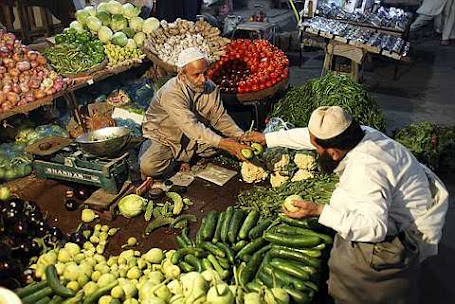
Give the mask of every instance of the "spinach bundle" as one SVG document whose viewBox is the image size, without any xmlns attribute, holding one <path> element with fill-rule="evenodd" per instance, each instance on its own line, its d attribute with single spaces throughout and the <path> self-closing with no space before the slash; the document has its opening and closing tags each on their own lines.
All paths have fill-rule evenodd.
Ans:
<svg viewBox="0 0 455 304">
<path fill-rule="evenodd" d="M 278 101 L 274 106 L 272 113 L 272 117 L 279 117 L 293 124 L 298 127 L 306 127 L 312 112 L 317 108 L 321 106 L 332 106 L 337 105 L 342 107 L 350 113 L 360 124 L 370 126 L 381 131 L 385 131 L 386 124 L 384 115 L 375 100 L 370 97 L 366 91 L 361 85 L 354 82 L 348 77 L 329 73 L 323 77 L 309 80 L 306 84 L 289 89 L 283 98 Z"/>
</svg>

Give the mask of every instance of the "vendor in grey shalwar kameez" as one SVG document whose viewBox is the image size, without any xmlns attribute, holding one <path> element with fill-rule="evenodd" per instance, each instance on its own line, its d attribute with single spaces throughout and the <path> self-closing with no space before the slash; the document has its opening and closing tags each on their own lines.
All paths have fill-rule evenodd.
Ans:
<svg viewBox="0 0 455 304">
<path fill-rule="evenodd" d="M 271 147 L 281 146 L 296 149 L 315 149 L 319 155 L 319 162 L 324 171 L 337 173 L 340 179 L 328 205 L 324 205 L 305 201 L 294 201 L 293 204 L 300 209 L 294 213 L 283 210 L 289 217 L 300 218 L 311 216 L 319 216 L 319 223 L 331 228 L 337 232 L 329 261 L 329 271 L 328 290 L 336 303 L 357 304 L 418 303 L 418 290 L 416 286 L 421 261 L 429 256 L 437 254 L 437 247 L 441 237 L 444 220 L 448 205 L 448 192 L 435 174 L 419 163 L 413 155 L 406 148 L 377 130 L 357 124 L 341 107 L 319 107 L 311 116 L 308 127 L 244 137 L 244 140 L 259 142 Z"/>
<path fill-rule="evenodd" d="M 214 83 L 205 76 L 208 64 L 206 55 L 195 48 L 190 48 L 183 51 L 179 56 L 177 65 L 179 69 L 178 76 L 171 79 L 155 94 L 146 113 L 142 128 L 144 137 L 148 139 L 142 145 L 139 155 L 139 163 L 143 177 L 169 176 L 179 169 L 188 171 L 190 162 L 194 156 L 208 157 L 214 154 L 217 149 L 222 149 L 244 161 L 241 150 L 250 147 L 237 142 L 244 133 L 227 113 L 222 104 L 219 90 Z"/>
</svg>

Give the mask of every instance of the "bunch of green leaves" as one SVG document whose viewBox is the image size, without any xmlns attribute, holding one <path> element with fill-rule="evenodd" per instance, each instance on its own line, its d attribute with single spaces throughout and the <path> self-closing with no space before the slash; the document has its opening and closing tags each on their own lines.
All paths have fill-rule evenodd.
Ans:
<svg viewBox="0 0 455 304">
<path fill-rule="evenodd" d="M 79 33 L 73 28 L 68 28 L 70 29 L 66 30 L 62 33 L 55 36 L 55 44 L 70 43 L 83 44 L 88 42 L 90 41 L 99 40 L 94 36 L 92 35 L 90 31 L 83 31 Z"/>
<path fill-rule="evenodd" d="M 444 127 L 436 125 L 430 122 L 419 122 L 410 125 L 397 132 L 395 136 L 395 139 L 411 151 L 420 162 L 426 165 L 433 170 L 442 172 L 455 170 L 455 127 Z"/>
<path fill-rule="evenodd" d="M 272 117 L 279 117 L 293 124 L 298 127 L 303 127 L 307 126 L 312 112 L 317 108 L 321 106 L 332 106 L 336 105 L 340 106 L 350 113 L 360 124 L 372 127 L 381 131 L 385 131 L 386 124 L 384 115 L 375 100 L 371 98 L 363 87 L 359 84 L 352 81 L 349 77 L 341 75 L 337 75 L 329 73 L 323 77 L 310 80 L 302 86 L 291 88 L 286 92 L 285 96 L 276 103 L 272 112 Z"/>
<path fill-rule="evenodd" d="M 297 182 L 290 182 L 283 185 L 281 187 L 275 188 L 256 186 L 249 190 L 241 192 L 238 196 L 237 203 L 241 209 L 248 211 L 257 210 L 264 216 L 269 216 L 281 212 L 283 203 L 286 197 L 296 194 L 296 195 L 300 195 L 306 200 L 324 204 L 329 203 L 332 193 L 339 178 L 335 175 L 330 175 L 318 174 L 314 178 Z"/>
</svg>

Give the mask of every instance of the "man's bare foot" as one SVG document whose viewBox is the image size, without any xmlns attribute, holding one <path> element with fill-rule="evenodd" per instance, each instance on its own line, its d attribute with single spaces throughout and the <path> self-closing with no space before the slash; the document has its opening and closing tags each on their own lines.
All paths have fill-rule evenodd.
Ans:
<svg viewBox="0 0 455 304">
<path fill-rule="evenodd" d="M 183 172 L 188 172 L 192 169 L 191 168 L 189 163 L 182 163 L 180 166 L 180 170 L 178 171 Z"/>
</svg>

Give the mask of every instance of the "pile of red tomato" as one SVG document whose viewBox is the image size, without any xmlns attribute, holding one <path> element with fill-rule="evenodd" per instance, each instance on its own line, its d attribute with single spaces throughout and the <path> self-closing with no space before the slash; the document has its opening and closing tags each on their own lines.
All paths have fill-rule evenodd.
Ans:
<svg viewBox="0 0 455 304">
<path fill-rule="evenodd" d="M 230 42 L 225 48 L 225 55 L 208 70 L 208 77 L 220 86 L 221 90 L 227 93 L 243 93 L 259 91 L 273 86 L 277 83 L 288 78 L 288 72 L 289 61 L 284 52 L 271 44 L 266 40 L 258 40 L 238 39 Z"/>
</svg>

